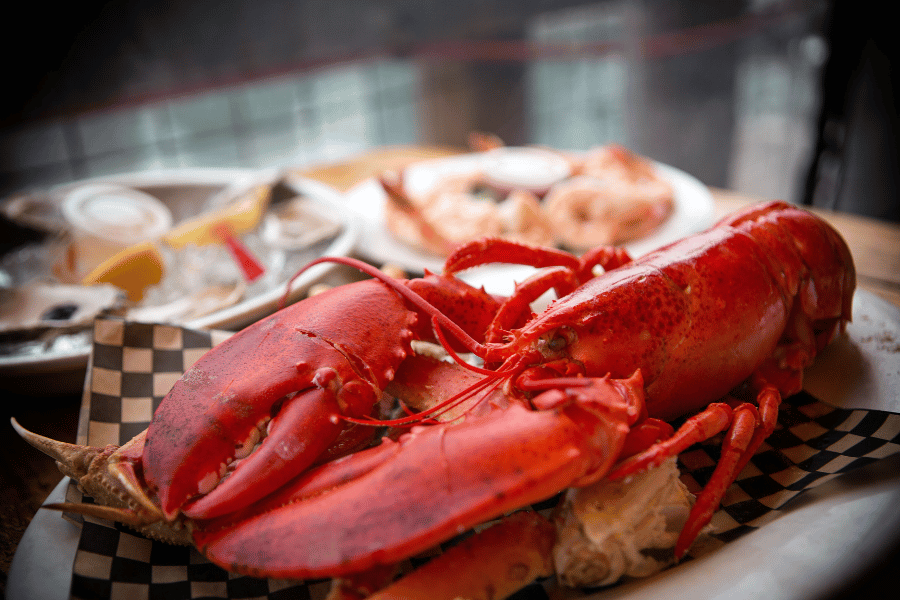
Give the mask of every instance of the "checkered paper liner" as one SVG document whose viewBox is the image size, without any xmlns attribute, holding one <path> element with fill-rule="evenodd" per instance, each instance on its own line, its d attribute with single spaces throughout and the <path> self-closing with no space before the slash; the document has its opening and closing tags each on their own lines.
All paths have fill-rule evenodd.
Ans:
<svg viewBox="0 0 900 600">
<path fill-rule="evenodd" d="M 728 491 L 712 523 L 715 538 L 725 543 L 776 518 L 782 506 L 804 490 L 811 489 L 846 472 L 900 452 L 900 414 L 871 410 L 838 409 L 823 403 L 803 391 L 782 404 L 777 431 L 764 444 Z M 193 548 L 153 542 L 119 525 L 91 518 L 74 517 L 81 523 L 82 529 L 73 567 L 70 598 L 81 600 L 232 598 L 236 599 L 325 599 L 330 588 L 330 581 L 294 582 L 233 575 L 210 563 Z M 158 404 L 180 375 L 211 347 L 228 337 L 229 333 L 191 330 L 171 325 L 144 324 L 115 319 L 99 319 L 95 324 L 94 342 L 79 427 L 79 443 L 93 445 L 122 444 L 147 427 Z M 683 480 L 693 492 L 708 481 L 720 453 L 717 440 L 695 446 L 679 457 Z M 552 579 L 532 584 L 514 596 L 517 600 L 550 598 Z M 68 502 L 89 501 L 70 483 L 66 493 Z M 548 510 L 554 500 L 534 508 Z"/>
</svg>

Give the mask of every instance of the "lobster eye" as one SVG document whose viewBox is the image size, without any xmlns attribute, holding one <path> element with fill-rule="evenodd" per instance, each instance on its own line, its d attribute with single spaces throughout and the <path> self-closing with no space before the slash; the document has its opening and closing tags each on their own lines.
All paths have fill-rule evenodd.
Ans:
<svg viewBox="0 0 900 600">
<path fill-rule="evenodd" d="M 568 342 L 565 337 L 558 335 L 550 339 L 548 343 L 548 348 L 553 351 L 559 351 L 565 348 Z"/>
<path fill-rule="evenodd" d="M 539 343 L 540 352 L 547 358 L 558 358 L 560 353 L 570 346 L 575 339 L 574 332 L 567 327 L 560 327 L 541 336 Z"/>
</svg>

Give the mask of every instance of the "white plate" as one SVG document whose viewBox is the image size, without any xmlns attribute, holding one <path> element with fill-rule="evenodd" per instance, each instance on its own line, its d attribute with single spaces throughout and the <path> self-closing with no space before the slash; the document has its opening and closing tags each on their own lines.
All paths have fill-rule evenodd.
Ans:
<svg viewBox="0 0 900 600">
<path fill-rule="evenodd" d="M 421 272 L 425 269 L 440 273 L 444 259 L 417 250 L 395 239 L 386 228 L 384 206 L 386 199 L 383 189 L 375 179 L 370 179 L 351 189 L 346 196 L 347 205 L 360 217 L 364 224 L 357 250 L 364 257 L 378 264 L 392 263 L 412 272 Z M 714 220 L 714 199 L 707 187 L 694 177 L 676 168 L 658 163 L 653 163 L 663 177 L 674 187 L 674 209 L 669 218 L 650 236 L 624 244 L 632 256 L 636 257 L 712 225 Z M 403 183 L 411 194 L 422 194 L 426 192 L 443 176 L 475 171 L 484 159 L 485 153 L 472 153 L 418 162 L 407 167 Z"/>
<path fill-rule="evenodd" d="M 688 561 L 648 578 L 614 586 L 586 597 L 592 600 L 621 599 L 749 599 L 817 600 L 829 596 L 851 583 L 883 558 L 900 537 L 900 516 L 896 508 L 900 500 L 900 454 L 844 474 L 802 494 L 782 509 L 782 514 L 776 519 L 698 559 Z M 855 295 L 853 318 L 845 338 L 826 348 L 805 377 L 805 388 L 818 397 L 841 407 L 900 411 L 900 354 L 895 347 L 900 335 L 900 309 L 867 291 L 859 290 Z M 12 562 L 7 587 L 8 598 L 19 600 L 67 599 L 73 559 L 78 542 L 78 528 L 53 512 L 41 509 L 28 527 Z M 50 500 L 62 500 L 66 480 L 55 489 Z"/>
<path fill-rule="evenodd" d="M 63 197 L 67 191 L 86 183 L 110 183 L 136 188 L 156 196 L 171 208 L 177 222 L 221 204 L 216 198 L 235 197 L 243 190 L 264 181 L 274 181 L 279 172 L 242 169 L 178 169 L 116 175 L 68 184 L 51 190 L 51 197 Z M 60 380 L 62 387 L 67 389 L 70 381 L 75 383 L 74 391 L 82 387 L 91 342 L 87 336 L 71 336 L 71 342 L 38 354 L 28 353 L 0 356 L 0 373 L 6 378 L 28 378 L 34 375 L 64 373 L 71 376 Z M 343 256 L 350 253 L 359 235 L 360 221 L 343 208 L 343 200 L 335 190 L 319 182 L 300 178 L 292 178 L 283 182 L 324 207 L 343 224 L 342 230 L 328 245 L 322 253 L 332 256 Z M 192 328 L 238 328 L 275 311 L 285 292 L 286 279 L 231 306 L 183 324 Z M 334 265 L 322 264 L 312 268 L 296 280 L 291 288 L 290 299 L 295 299 L 332 270 Z M 44 392 L 49 393 L 68 391 L 61 389 Z"/>
</svg>

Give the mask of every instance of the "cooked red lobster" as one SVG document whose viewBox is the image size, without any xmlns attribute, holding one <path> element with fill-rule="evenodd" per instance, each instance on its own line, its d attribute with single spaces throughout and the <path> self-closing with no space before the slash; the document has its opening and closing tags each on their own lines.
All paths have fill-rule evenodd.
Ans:
<svg viewBox="0 0 900 600">
<path fill-rule="evenodd" d="M 279 578 L 333 577 L 395 563 L 499 515 L 606 477 L 621 478 L 656 464 L 724 431 L 723 452 L 713 475 L 699 496 L 675 550 L 681 557 L 717 508 L 724 492 L 775 425 L 781 399 L 801 390 L 802 370 L 849 322 L 856 275 L 849 251 L 839 234 L 820 218 L 783 202 L 753 206 L 726 218 L 710 229 L 632 261 L 624 251 L 602 247 L 579 258 L 565 252 L 488 239 L 461 246 L 447 261 L 444 274 L 409 280 L 394 279 L 350 259 L 330 259 L 358 266 L 375 278 L 333 289 L 284 309 L 229 338 L 190 368 L 164 399 L 147 431 L 123 449 L 95 450 L 103 485 L 81 478 L 89 493 L 126 496 L 129 509 L 106 515 L 136 523 L 187 523 L 192 540 L 210 560 L 232 571 Z M 491 262 L 520 263 L 542 268 L 506 298 L 498 298 L 456 279 L 454 272 Z M 390 421 L 378 420 L 385 388 L 400 396 L 430 396 L 429 409 Z M 457 363 L 436 362 L 415 354 L 411 344 L 418 339 L 441 343 Z M 411 428 L 362 450 L 379 424 Z M 559 298 L 537 316 L 530 303 L 552 287 Z M 461 350 L 482 359 L 477 368 L 459 360 Z M 690 417 L 675 431 L 667 422 L 685 416 Z"/>
</svg>

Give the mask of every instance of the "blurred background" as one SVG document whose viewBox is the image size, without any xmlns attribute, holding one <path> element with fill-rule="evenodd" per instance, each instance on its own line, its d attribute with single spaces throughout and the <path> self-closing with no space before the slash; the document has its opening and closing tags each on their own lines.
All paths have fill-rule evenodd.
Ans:
<svg viewBox="0 0 900 600">
<path fill-rule="evenodd" d="M 896 82 L 888 59 L 896 48 L 885 17 L 845 0 L 597 1 L 551 0 L 369 0 L 195 0 L 86 2 L 22 6 L 24 19 L 7 19 L 3 43 L 8 67 L 0 125 L 0 195 L 99 175 L 163 168 L 304 166 L 338 159 L 381 145 L 436 144 L 462 147 L 470 130 L 494 132 L 509 144 L 537 143 L 578 150 L 613 141 L 691 173 L 710 186 L 899 221 Z"/>
<path fill-rule="evenodd" d="M 493 131 L 509 144 L 544 144 L 578 151 L 613 141 L 692 174 L 710 186 L 900 222 L 896 73 L 889 59 L 898 55 L 894 20 L 866 3 L 846 0 L 374 0 L 83 0 L 46 5 L 21 1 L 3 22 L 4 83 L 0 99 L 0 201 L 16 192 L 114 173 L 190 167 L 303 167 L 333 161 L 386 145 L 431 144 L 463 148 L 470 130 Z M 14 485 L 3 483 L 2 520 L 20 535 L 39 502 L 60 478 L 51 462 L 41 468 L 23 463 L 0 473 L 0 479 L 24 482 L 32 471 L 43 476 L 38 493 L 20 494 Z M 74 431 L 72 406 L 41 405 L 38 420 L 60 429 L 44 432 L 61 440 Z M 835 598 L 881 594 L 880 582 L 896 579 L 896 558 L 868 588 L 835 591 Z M 0 588 L 4 587 L 11 546 L 0 544 Z M 13 462 L 24 453 L 18 448 L 4 454 Z"/>
</svg>

